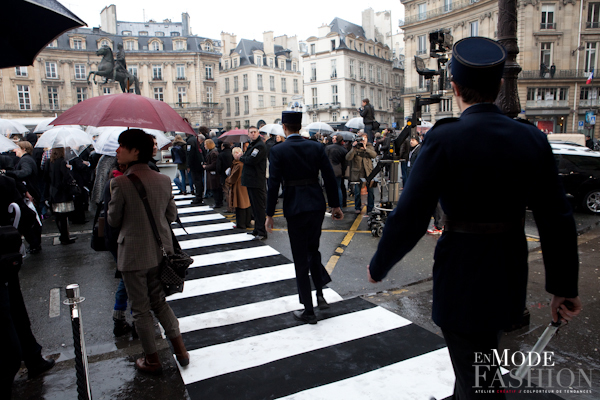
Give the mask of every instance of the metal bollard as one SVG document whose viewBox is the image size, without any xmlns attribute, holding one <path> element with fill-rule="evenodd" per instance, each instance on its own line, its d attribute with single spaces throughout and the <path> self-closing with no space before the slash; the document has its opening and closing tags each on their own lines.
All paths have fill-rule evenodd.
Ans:
<svg viewBox="0 0 600 400">
<path fill-rule="evenodd" d="M 80 289 L 78 284 L 71 284 L 66 287 L 66 294 L 67 298 L 63 303 L 70 306 L 72 327 L 74 343 L 75 360 L 76 368 L 77 384 L 78 400 L 91 400 L 92 398 L 89 380 L 88 363 L 82 324 L 81 310 L 79 303 L 83 302 L 85 298 L 80 296 Z"/>
</svg>

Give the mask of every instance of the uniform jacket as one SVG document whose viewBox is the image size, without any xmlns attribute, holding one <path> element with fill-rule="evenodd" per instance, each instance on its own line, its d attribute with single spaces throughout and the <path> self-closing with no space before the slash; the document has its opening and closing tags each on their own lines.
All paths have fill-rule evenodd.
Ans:
<svg viewBox="0 0 600 400">
<path fill-rule="evenodd" d="M 169 177 L 151 170 L 147 164 L 134 164 L 127 169 L 124 176 L 115 177 L 110 182 L 110 188 L 111 198 L 108 210 L 108 222 L 111 227 L 120 228 L 117 240 L 118 246 L 117 268 L 121 271 L 132 271 L 149 269 L 158 266 L 162 258 L 162 254 L 155 239 L 144 205 L 134 185 L 126 175 L 135 174 L 140 178 L 146 190 L 150 207 L 155 220 L 163 244 L 168 254 L 173 254 L 173 249 L 170 223 L 176 220 L 177 214 L 176 206 L 172 194 L 171 182 Z"/>
<path fill-rule="evenodd" d="M 444 212 L 449 220 L 484 223 L 522 221 L 527 206 L 531 209 L 539 230 L 546 272 L 546 290 L 556 296 L 577 297 L 578 265 L 576 229 L 571 210 L 560 183 L 553 155 L 546 136 L 534 126 L 515 121 L 503 115 L 495 105 L 487 103 L 469 106 L 456 121 L 438 123 L 428 133 L 397 206 L 388 218 L 376 253 L 370 263 L 372 278 L 382 280 L 389 270 L 412 249 L 425 232 L 439 199 Z M 444 329 L 465 332 L 491 331 L 502 329 L 520 320 L 525 305 L 528 271 L 527 263 L 528 251 L 524 229 L 517 229 L 509 233 L 484 234 L 444 232 L 438 241 L 434 254 L 433 277 L 433 320 Z"/>
<path fill-rule="evenodd" d="M 260 136 L 256 140 L 250 143 L 246 152 L 242 155 L 240 159 L 244 164 L 241 180 L 242 185 L 253 188 L 264 188 L 266 184 L 266 173 L 267 151 L 267 147 Z"/>
<path fill-rule="evenodd" d="M 319 170 L 324 181 L 330 207 L 340 207 L 339 198 L 333 169 L 322 144 L 295 135 L 288 137 L 286 141 L 276 146 L 272 147 L 269 157 L 270 162 L 266 214 L 272 217 L 274 213 L 281 183 L 309 179 L 318 180 Z M 298 186 L 285 186 L 283 193 L 283 211 L 285 217 L 291 217 L 307 211 L 320 211 L 325 212 L 326 206 L 322 188 L 319 183 Z"/>
<path fill-rule="evenodd" d="M 240 161 L 234 160 L 231 167 L 232 169 L 230 174 L 225 181 L 225 185 L 230 188 L 230 195 L 228 199 L 230 207 L 244 209 L 251 206 L 248 194 L 246 187 L 241 185 L 241 177 L 244 164 Z"/>
<path fill-rule="evenodd" d="M 377 155 L 372 144 L 367 142 L 366 149 L 358 148 L 358 144 L 349 151 L 346 155 L 346 160 L 351 162 L 350 165 L 350 174 L 349 178 L 350 182 L 359 182 L 361 178 L 365 178 L 373 171 L 373 164 L 372 159 L 376 157 Z"/>
<path fill-rule="evenodd" d="M 218 150 L 214 147 L 208 154 L 206 161 L 205 169 L 207 173 L 207 189 L 212 190 L 221 189 L 220 176 L 217 172 L 217 168 Z"/>
</svg>

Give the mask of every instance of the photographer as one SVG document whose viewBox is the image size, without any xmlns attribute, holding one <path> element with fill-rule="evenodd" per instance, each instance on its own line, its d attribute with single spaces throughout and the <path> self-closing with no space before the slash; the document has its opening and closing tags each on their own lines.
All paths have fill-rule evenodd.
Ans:
<svg viewBox="0 0 600 400">
<path fill-rule="evenodd" d="M 371 143 L 367 141 L 367 134 L 362 131 L 352 144 L 352 149 L 346 154 L 346 160 L 351 162 L 350 175 L 349 179 L 351 183 L 360 183 L 354 185 L 355 207 L 355 213 L 359 214 L 362 208 L 361 199 L 361 191 L 362 181 L 373 171 L 373 165 L 372 161 L 377 155 Z M 374 198 L 373 189 L 367 185 L 368 198 L 367 209 L 367 213 L 371 212 L 374 206 Z"/>
<path fill-rule="evenodd" d="M 363 117 L 363 122 L 365 126 L 364 131 L 368 138 L 368 143 L 373 143 L 374 141 L 373 127 L 373 123 L 375 119 L 374 115 L 375 111 L 373 107 L 370 103 L 369 99 L 366 98 L 362 100 L 362 106 L 358 109 L 361 117 Z"/>
</svg>

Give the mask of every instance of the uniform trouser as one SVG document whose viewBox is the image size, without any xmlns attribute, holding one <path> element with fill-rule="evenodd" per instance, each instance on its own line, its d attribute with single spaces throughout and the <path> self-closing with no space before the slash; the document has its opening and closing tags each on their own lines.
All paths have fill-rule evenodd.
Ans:
<svg viewBox="0 0 600 400">
<path fill-rule="evenodd" d="M 236 207 L 236 227 L 241 229 L 245 229 L 251 226 L 251 220 L 252 216 L 251 207 L 243 208 Z"/>
<path fill-rule="evenodd" d="M 469 333 L 458 332 L 442 329 L 443 334 L 448 348 L 455 374 L 455 382 L 453 400 L 492 400 L 505 399 L 504 393 L 475 393 L 478 383 L 478 388 L 483 390 L 501 387 L 496 375 L 498 367 L 494 367 L 491 363 L 481 364 L 475 364 L 475 353 L 481 353 L 487 355 L 492 355 L 492 349 L 498 349 L 499 342 L 501 331 Z M 475 365 L 480 365 L 478 370 Z M 482 376 L 485 372 L 485 378 Z"/>
<path fill-rule="evenodd" d="M 155 267 L 150 269 L 137 271 L 122 271 L 122 275 L 130 302 L 135 326 L 143 347 L 145 354 L 152 354 L 157 352 L 155 340 L 155 330 L 152 316 L 150 312 L 152 310 L 164 329 L 166 335 L 170 340 L 180 335 L 179 323 L 172 310 L 166 302 L 164 293 L 160 279 L 159 268 Z"/>
<path fill-rule="evenodd" d="M 324 213 L 321 211 L 311 212 L 302 213 L 292 217 L 286 217 L 290 242 L 295 268 L 297 285 L 300 301 L 304 306 L 307 313 L 313 313 L 313 304 L 309 272 L 318 294 L 322 294 L 322 288 L 332 280 L 321 261 L 321 255 L 319 251 L 319 247 L 321 232 L 321 228 L 324 217 Z"/>
<path fill-rule="evenodd" d="M 263 236 L 268 236 L 265 228 L 266 212 L 266 192 L 265 188 L 247 187 L 247 190 L 255 222 L 253 234 Z"/>
<path fill-rule="evenodd" d="M 191 174 L 194 185 L 195 194 L 195 198 L 200 201 L 203 201 L 204 188 L 203 181 L 203 171 L 196 171 L 190 170 Z"/>
<path fill-rule="evenodd" d="M 31 249 L 37 248 L 41 246 L 42 226 L 36 221 L 27 231 L 23 233 L 24 238 L 29 244 Z"/>
</svg>

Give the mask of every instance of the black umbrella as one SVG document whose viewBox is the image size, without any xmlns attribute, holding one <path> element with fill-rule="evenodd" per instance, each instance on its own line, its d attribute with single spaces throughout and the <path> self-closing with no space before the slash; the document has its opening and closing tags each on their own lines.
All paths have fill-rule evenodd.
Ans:
<svg viewBox="0 0 600 400">
<path fill-rule="evenodd" d="M 87 26 L 84 22 L 56 0 L 3 0 L 3 9 L 4 21 L 0 26 L 0 48 L 3 54 L 0 58 L 0 68 L 32 65 L 38 53 L 51 41 L 64 32 L 80 26 Z"/>
</svg>

